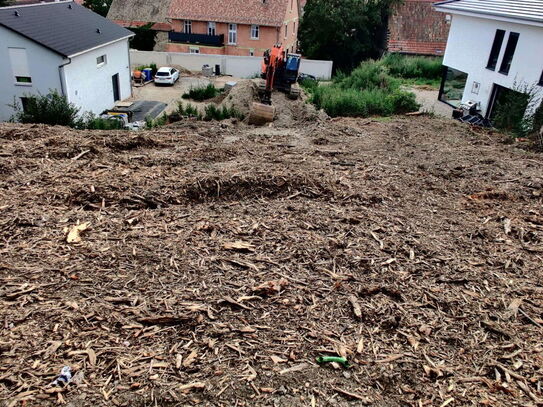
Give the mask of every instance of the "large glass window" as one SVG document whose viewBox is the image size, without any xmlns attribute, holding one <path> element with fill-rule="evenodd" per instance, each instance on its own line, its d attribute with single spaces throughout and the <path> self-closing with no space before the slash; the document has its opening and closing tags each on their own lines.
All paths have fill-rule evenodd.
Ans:
<svg viewBox="0 0 543 407">
<path fill-rule="evenodd" d="M 509 72 L 515 51 L 518 43 L 519 37 L 519 33 L 511 32 L 509 35 L 508 41 L 500 68 L 499 72 L 503 74 L 507 75 Z"/>
<path fill-rule="evenodd" d="M 467 73 L 448 67 L 444 73 L 439 96 L 439 100 L 449 104 L 455 107 L 459 107 L 462 101 L 462 98 L 467 80 Z"/>
<path fill-rule="evenodd" d="M 496 32 L 494 40 L 489 58 L 487 65 L 487 69 L 495 70 L 496 68 L 499 56 L 502 46 L 505 34 L 505 31 L 498 29 Z"/>
</svg>

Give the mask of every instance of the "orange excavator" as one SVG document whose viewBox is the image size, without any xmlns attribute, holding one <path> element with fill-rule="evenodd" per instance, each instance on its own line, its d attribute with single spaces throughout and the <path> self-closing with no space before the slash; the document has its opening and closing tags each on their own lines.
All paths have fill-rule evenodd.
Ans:
<svg viewBox="0 0 543 407">
<path fill-rule="evenodd" d="M 259 84 L 258 88 L 258 92 L 260 103 L 256 102 L 253 103 L 249 117 L 249 124 L 262 124 L 273 121 L 275 114 L 275 108 L 272 104 L 271 97 L 273 89 L 285 92 L 290 99 L 297 99 L 300 94 L 299 88 L 295 85 L 298 78 L 301 56 L 297 54 L 286 54 L 282 46 L 276 44 L 272 49 L 265 52 L 263 56 L 261 77 L 265 81 Z"/>
</svg>

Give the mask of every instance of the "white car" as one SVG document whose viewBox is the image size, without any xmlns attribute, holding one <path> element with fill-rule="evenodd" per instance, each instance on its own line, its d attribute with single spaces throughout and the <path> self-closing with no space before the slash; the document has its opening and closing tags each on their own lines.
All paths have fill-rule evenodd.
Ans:
<svg viewBox="0 0 543 407">
<path fill-rule="evenodd" d="M 156 73 L 154 79 L 155 85 L 161 84 L 165 84 L 174 85 L 179 78 L 180 74 L 178 70 L 174 68 L 168 67 L 161 67 Z"/>
</svg>

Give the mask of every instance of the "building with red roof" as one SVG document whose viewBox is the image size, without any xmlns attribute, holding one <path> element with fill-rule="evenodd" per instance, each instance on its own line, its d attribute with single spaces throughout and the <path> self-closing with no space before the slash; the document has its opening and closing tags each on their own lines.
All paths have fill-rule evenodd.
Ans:
<svg viewBox="0 0 543 407">
<path fill-rule="evenodd" d="M 405 0 L 400 6 L 396 7 L 389 19 L 389 28 L 388 50 L 391 52 L 396 52 L 408 54 L 429 55 L 433 55 L 440 56 L 444 54 L 449 30 L 449 23 L 446 16 L 442 13 L 437 12 L 433 7 L 433 0 Z"/>
</svg>

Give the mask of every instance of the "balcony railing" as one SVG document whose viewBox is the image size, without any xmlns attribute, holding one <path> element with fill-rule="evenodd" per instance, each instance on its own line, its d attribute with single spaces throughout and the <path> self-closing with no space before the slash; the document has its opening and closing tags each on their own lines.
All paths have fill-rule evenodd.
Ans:
<svg viewBox="0 0 543 407">
<path fill-rule="evenodd" d="M 179 43 L 194 44 L 214 46 L 222 47 L 224 44 L 224 34 L 217 35 L 197 34 L 193 34 L 174 32 L 168 32 L 169 42 L 175 43 Z"/>
</svg>

